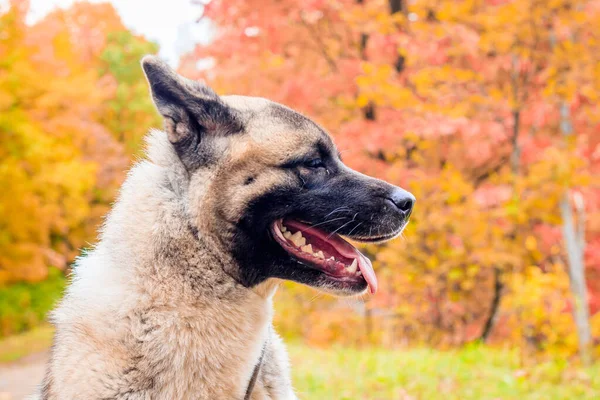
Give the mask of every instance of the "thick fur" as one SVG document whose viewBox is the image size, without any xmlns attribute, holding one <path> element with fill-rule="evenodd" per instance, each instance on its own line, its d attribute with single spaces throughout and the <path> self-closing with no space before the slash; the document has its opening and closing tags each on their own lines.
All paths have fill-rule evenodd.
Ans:
<svg viewBox="0 0 600 400">
<path fill-rule="evenodd" d="M 157 108 L 165 119 L 165 131 L 153 131 L 148 137 L 147 157 L 131 169 L 114 206 L 107 218 L 96 247 L 78 259 L 64 299 L 52 315 L 56 333 L 47 372 L 37 398 L 48 400 L 91 399 L 242 399 L 264 347 L 265 351 L 252 399 L 294 399 L 286 352 L 272 325 L 272 299 L 279 281 L 286 278 L 337 294 L 355 294 L 365 291 L 366 281 L 341 282 L 294 259 L 273 240 L 269 228 L 275 220 L 291 216 L 361 240 L 383 240 L 397 235 L 408 221 L 414 197 L 401 189 L 351 170 L 342 164 L 332 140 L 318 125 L 294 111 L 264 99 L 235 96 L 220 97 L 208 88 L 177 75 L 156 58 L 146 58 L 143 64 Z M 326 217 L 337 212 L 335 220 Z"/>
<path fill-rule="evenodd" d="M 218 251 L 219 245 L 198 236 L 191 227 L 182 198 L 188 195 L 187 174 L 163 132 L 156 131 L 150 135 L 149 158 L 133 168 L 123 186 L 119 199 L 108 217 L 99 243 L 95 249 L 78 260 L 71 284 L 60 307 L 53 313 L 56 335 L 48 370 L 44 380 L 41 399 L 242 399 L 265 340 L 269 344 L 252 399 L 293 399 L 287 357 L 281 342 L 271 327 L 273 294 L 276 282 L 267 282 L 249 291 L 224 272 L 233 261 Z"/>
</svg>

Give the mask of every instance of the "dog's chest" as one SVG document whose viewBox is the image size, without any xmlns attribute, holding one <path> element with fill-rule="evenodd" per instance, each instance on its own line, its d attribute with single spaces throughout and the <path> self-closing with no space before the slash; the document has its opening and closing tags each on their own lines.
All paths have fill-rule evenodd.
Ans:
<svg viewBox="0 0 600 400">
<path fill-rule="evenodd" d="M 271 311 L 265 307 L 251 307 L 245 306 L 243 311 L 233 309 L 229 312 L 205 309 L 203 313 L 182 316 L 181 312 L 173 313 L 147 313 L 136 329 L 135 350 L 136 369 L 152 378 L 153 394 L 160 398 L 242 398 L 250 377 L 258 360 L 270 326 Z"/>
</svg>

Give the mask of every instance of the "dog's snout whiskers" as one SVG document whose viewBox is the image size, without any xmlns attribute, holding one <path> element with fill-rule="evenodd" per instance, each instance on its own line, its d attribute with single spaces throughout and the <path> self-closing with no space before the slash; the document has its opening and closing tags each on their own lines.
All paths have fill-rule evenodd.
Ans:
<svg viewBox="0 0 600 400">
<path fill-rule="evenodd" d="M 352 230 L 346 235 L 349 236 L 361 225 L 362 225 L 362 222 L 360 222 L 356 225 L 354 226 L 356 227 L 352 228 Z"/>
<path fill-rule="evenodd" d="M 338 212 L 346 211 L 350 211 L 350 208 L 346 206 L 341 206 L 335 209 L 324 217 L 325 218 L 327 218 L 331 215 Z"/>
</svg>

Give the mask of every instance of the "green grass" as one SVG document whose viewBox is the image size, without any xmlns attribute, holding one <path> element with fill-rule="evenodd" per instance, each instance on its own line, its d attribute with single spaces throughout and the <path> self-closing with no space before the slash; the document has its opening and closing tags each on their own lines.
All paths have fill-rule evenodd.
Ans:
<svg viewBox="0 0 600 400">
<path fill-rule="evenodd" d="M 423 400 L 427 399 L 460 400 L 505 400 L 509 399 L 528 400 L 593 400 L 600 400 L 600 365 L 585 369 L 577 368 L 560 361 L 547 362 L 526 367 L 520 367 L 517 352 L 497 350 L 479 346 L 452 351 L 443 351 L 427 349 L 395 350 L 362 350 L 337 348 L 327 349 L 314 349 L 297 344 L 289 346 L 295 387 L 300 399 L 378 399 Z"/>
<path fill-rule="evenodd" d="M 66 284 L 66 279 L 61 271 L 51 267 L 47 280 L 35 283 L 21 282 L 12 284 L 5 286 L 0 286 L 0 338 L 24 332 L 33 328 L 45 322 L 48 313 L 55 305 L 62 295 Z"/>
<path fill-rule="evenodd" d="M 17 360 L 27 355 L 43 351 L 49 348 L 51 344 L 54 331 L 52 327 L 48 325 L 43 325 L 27 332 L 5 338 L 0 341 L 0 363 L 5 363 Z"/>
<path fill-rule="evenodd" d="M 292 364 L 293 380 L 299 398 L 306 400 L 314 399 L 425 400 L 513 400 L 600 400 L 600 364 L 584 369 L 557 360 L 521 367 L 517 351 L 506 351 L 480 346 L 474 346 L 458 350 L 446 351 L 426 349 L 395 350 L 334 348 L 318 349 L 292 342 L 288 347 Z M 45 350 L 51 345 L 53 328 L 46 325 L 25 333 L 0 340 L 0 363 L 13 361 L 29 354 Z"/>
</svg>

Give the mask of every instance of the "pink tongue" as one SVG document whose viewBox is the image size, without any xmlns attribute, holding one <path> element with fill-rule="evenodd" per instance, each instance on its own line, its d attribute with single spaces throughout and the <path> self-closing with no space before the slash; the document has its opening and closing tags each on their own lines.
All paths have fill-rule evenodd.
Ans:
<svg viewBox="0 0 600 400">
<path fill-rule="evenodd" d="M 371 294 L 375 294 L 378 288 L 378 284 L 376 276 L 370 260 L 365 256 L 357 250 L 355 251 L 359 256 L 358 265 L 361 271 L 363 276 L 367 282 L 369 286 Z"/>
<path fill-rule="evenodd" d="M 364 278 L 368 284 L 372 294 L 376 293 L 378 286 L 377 279 L 370 260 L 357 249 L 338 235 L 337 234 L 331 235 L 321 230 L 312 227 L 295 220 L 286 220 L 284 225 L 305 232 L 318 238 L 321 240 L 330 244 L 343 256 L 350 259 L 357 259 L 359 268 Z"/>
</svg>

